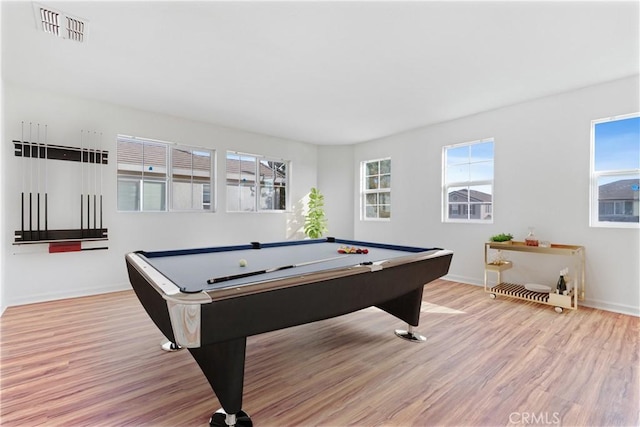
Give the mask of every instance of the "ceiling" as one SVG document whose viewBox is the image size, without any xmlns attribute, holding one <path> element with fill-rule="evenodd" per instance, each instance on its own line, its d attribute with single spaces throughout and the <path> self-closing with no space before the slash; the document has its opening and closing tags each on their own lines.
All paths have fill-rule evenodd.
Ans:
<svg viewBox="0 0 640 427">
<path fill-rule="evenodd" d="M 84 43 L 59 38 L 38 29 L 31 1 L 3 1 L 2 6 L 2 70 L 5 81 L 67 94 L 315 144 L 345 144 L 356 143 L 533 99 L 639 73 L 639 1 L 590 1 L 502 2 L 422 1 L 334 1 L 194 1 L 79 1 L 38 3 L 88 21 L 88 34 Z"/>
</svg>

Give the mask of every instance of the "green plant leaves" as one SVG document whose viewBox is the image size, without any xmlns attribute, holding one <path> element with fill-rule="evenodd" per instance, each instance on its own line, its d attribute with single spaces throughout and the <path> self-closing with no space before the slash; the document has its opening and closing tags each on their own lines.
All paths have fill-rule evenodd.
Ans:
<svg viewBox="0 0 640 427">
<path fill-rule="evenodd" d="M 323 234 L 328 231 L 326 225 L 327 220 L 326 219 L 324 209 L 324 196 L 315 187 L 310 190 L 308 205 L 308 212 L 305 219 L 304 232 L 309 238 L 317 238 L 322 237 Z"/>
</svg>

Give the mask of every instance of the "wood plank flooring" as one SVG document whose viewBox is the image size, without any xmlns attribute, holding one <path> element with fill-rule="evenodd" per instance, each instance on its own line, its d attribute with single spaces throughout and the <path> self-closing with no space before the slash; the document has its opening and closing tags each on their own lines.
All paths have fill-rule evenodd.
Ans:
<svg viewBox="0 0 640 427">
<path fill-rule="evenodd" d="M 392 330 L 406 325 L 375 307 L 337 318 L 251 337 L 248 341 L 244 401 L 244 410 L 250 414 L 256 427 L 273 426 L 526 426 L 530 425 L 595 426 L 635 426 L 640 425 L 639 318 L 586 308 L 557 314 L 552 307 L 502 298 L 490 300 L 480 287 L 439 280 L 426 286 L 419 331 L 429 338 L 426 344 L 409 343 L 395 337 Z M 0 419 L 1 426 L 95 426 L 207 426 L 210 415 L 220 406 L 189 352 L 165 353 L 158 347 L 163 338 L 131 291 L 14 307 L 10 307 L 0 319 L 1 392 Z"/>
</svg>

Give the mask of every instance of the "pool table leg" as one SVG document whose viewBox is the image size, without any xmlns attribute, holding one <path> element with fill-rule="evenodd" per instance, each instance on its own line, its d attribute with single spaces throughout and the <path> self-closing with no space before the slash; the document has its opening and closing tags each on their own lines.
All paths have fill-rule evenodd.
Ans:
<svg viewBox="0 0 640 427">
<path fill-rule="evenodd" d="M 412 325 L 408 324 L 407 328 L 406 330 L 398 329 L 395 330 L 395 334 L 399 337 L 407 340 L 411 342 L 421 343 L 426 341 L 426 337 L 422 335 L 415 332 Z"/>
<path fill-rule="evenodd" d="M 210 420 L 210 427 L 252 427 L 253 425 L 251 419 L 243 410 L 236 414 L 227 414 L 222 408 L 213 414 Z"/>
<path fill-rule="evenodd" d="M 426 338 L 415 331 L 414 327 L 419 325 L 421 302 L 422 304 L 423 287 L 421 287 L 399 297 L 376 306 L 406 322 L 408 326 L 406 330 L 394 330 L 397 336 L 410 341 L 418 343 L 425 342 Z"/>
<path fill-rule="evenodd" d="M 168 352 L 172 352 L 176 351 L 181 350 L 184 348 L 179 345 L 169 340 L 166 340 L 161 343 L 161 349 Z"/>
<path fill-rule="evenodd" d="M 236 426 L 240 427 L 251 426 L 249 417 L 242 410 L 242 405 L 246 344 L 246 336 L 226 341 L 214 343 L 195 348 L 187 348 L 200 367 L 223 408 L 222 414 L 217 412 L 211 417 L 210 426 Z M 222 418 L 223 424 L 218 424 Z"/>
</svg>

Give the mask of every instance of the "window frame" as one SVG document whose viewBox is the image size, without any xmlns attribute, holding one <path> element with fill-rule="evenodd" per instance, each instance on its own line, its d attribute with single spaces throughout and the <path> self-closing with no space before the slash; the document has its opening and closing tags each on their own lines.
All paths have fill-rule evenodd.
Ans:
<svg viewBox="0 0 640 427">
<path fill-rule="evenodd" d="M 600 221 L 599 185 L 598 184 L 600 178 L 607 177 L 620 177 L 632 175 L 640 175 L 640 168 L 636 169 L 616 169 L 600 171 L 595 170 L 596 156 L 596 150 L 595 131 L 598 124 L 606 123 L 640 117 L 640 112 L 636 112 L 597 119 L 591 120 L 590 135 L 590 166 L 589 189 L 589 226 L 593 228 L 618 228 L 635 229 L 640 228 L 640 222 Z"/>
<path fill-rule="evenodd" d="M 495 137 L 489 137 L 481 139 L 442 146 L 442 179 L 441 222 L 445 223 L 486 224 L 493 224 L 495 219 Z M 492 167 L 492 175 L 491 179 L 474 180 L 458 181 L 447 182 L 448 162 L 448 150 L 463 147 L 469 147 L 490 142 L 493 144 L 493 154 L 491 159 Z M 474 205 L 467 201 L 465 207 L 467 218 L 450 218 L 449 213 L 450 209 L 449 194 L 449 189 L 459 187 L 465 187 L 470 188 L 476 186 L 487 186 L 488 184 L 491 188 L 491 201 L 484 203 L 478 203 Z M 490 219 L 483 219 L 469 218 L 469 208 L 483 204 L 487 205 L 486 209 L 490 216 Z M 471 165 L 474 164 L 469 157 L 469 163 L 459 163 Z M 486 160 L 479 162 L 475 162 L 475 164 L 487 162 Z"/>
<path fill-rule="evenodd" d="M 128 173 L 124 170 L 120 169 L 118 155 L 116 155 L 116 174 L 117 184 L 124 182 L 131 182 L 136 183 L 137 191 L 137 210 L 121 210 L 117 202 L 116 207 L 117 213 L 140 213 L 193 212 L 208 213 L 216 211 L 215 185 L 216 181 L 216 157 L 217 153 L 215 149 L 190 145 L 185 145 L 178 143 L 147 138 L 118 134 L 116 138 L 116 144 L 119 151 L 119 142 L 129 142 L 145 144 L 160 146 L 165 149 L 165 165 L 164 178 L 153 177 L 145 179 L 145 161 L 143 152 L 140 172 Z M 173 149 L 193 152 L 198 151 L 209 153 L 210 161 L 209 192 L 209 202 L 207 208 L 204 199 L 202 209 L 191 208 L 187 209 L 179 208 L 174 208 Z M 164 203 L 163 209 L 144 209 L 144 187 L 146 182 L 153 183 L 164 183 L 163 195 Z M 190 181 L 191 187 L 191 193 L 193 193 L 193 174 Z M 117 185 L 116 194 L 119 198 L 119 189 Z M 179 180 L 175 182 L 185 182 Z"/>
<path fill-rule="evenodd" d="M 360 166 L 360 219 L 363 221 L 378 221 L 387 222 L 391 221 L 392 215 L 391 211 L 392 205 L 391 198 L 392 186 L 391 157 L 380 158 L 361 161 Z M 377 162 L 379 166 L 380 163 L 389 160 L 389 173 L 383 175 L 389 175 L 390 178 L 389 187 L 384 188 L 370 189 L 366 188 L 367 177 L 374 176 L 374 175 L 367 175 L 368 168 L 368 164 Z M 389 206 L 389 217 L 380 217 L 380 213 L 378 209 L 378 215 L 375 217 L 367 217 L 367 196 L 371 194 L 375 194 L 379 197 L 382 193 L 388 194 L 389 198 L 389 203 L 387 204 L 376 203 L 376 206 Z M 383 176 L 378 168 L 378 177 Z"/>
<path fill-rule="evenodd" d="M 225 158 L 225 180 L 226 202 L 226 213 L 287 213 L 291 212 L 291 198 L 292 166 L 292 161 L 285 159 L 257 154 L 243 152 L 231 150 L 227 150 Z M 254 209 L 242 210 L 230 209 L 229 186 L 229 175 L 228 164 L 231 155 L 239 157 L 241 162 L 243 157 L 248 158 L 252 158 L 255 165 L 253 185 L 248 185 L 253 188 L 252 193 Z M 280 163 L 285 165 L 285 170 L 284 185 L 266 185 L 266 180 L 261 180 L 262 173 L 260 173 L 262 162 L 271 162 Z M 270 209 L 261 207 L 262 199 L 262 190 L 269 187 L 283 189 L 279 191 L 284 191 L 284 209 Z M 244 169 L 240 169 L 237 187 L 247 187 L 241 184 L 240 180 Z M 238 195 L 239 199 L 238 206 L 242 209 L 241 194 L 239 191 Z"/>
</svg>

